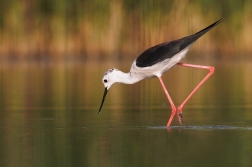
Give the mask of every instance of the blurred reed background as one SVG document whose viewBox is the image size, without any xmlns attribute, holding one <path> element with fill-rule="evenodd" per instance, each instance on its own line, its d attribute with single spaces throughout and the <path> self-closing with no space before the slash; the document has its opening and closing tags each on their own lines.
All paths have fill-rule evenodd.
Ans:
<svg viewBox="0 0 252 167">
<path fill-rule="evenodd" d="M 203 45 L 199 44 L 193 48 L 191 53 L 197 54 L 204 50 L 204 53 L 212 53 L 216 55 L 225 56 L 235 55 L 244 56 L 251 54 L 252 32 L 252 3 L 250 0 L 228 1 L 222 1 L 214 0 L 210 1 L 204 0 L 199 1 L 195 0 L 146 0 L 142 1 L 128 0 L 73 0 L 69 1 L 55 0 L 1 0 L 0 5 L 0 58 L 1 62 L 9 60 L 74 60 L 102 60 L 107 59 L 111 60 L 134 59 L 137 55 L 150 46 L 166 41 L 179 38 L 196 32 L 207 26 L 220 18 L 224 19 L 223 23 L 202 39 Z"/>
</svg>

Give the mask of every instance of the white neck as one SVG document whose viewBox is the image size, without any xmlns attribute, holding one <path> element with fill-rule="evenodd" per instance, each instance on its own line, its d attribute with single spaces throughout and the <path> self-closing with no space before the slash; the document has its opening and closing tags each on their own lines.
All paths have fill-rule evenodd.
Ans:
<svg viewBox="0 0 252 167">
<path fill-rule="evenodd" d="M 129 84 L 133 84 L 140 81 L 141 80 L 143 79 L 137 77 L 133 77 L 129 71 L 129 73 L 125 73 L 121 71 L 118 70 L 116 73 L 116 77 L 115 81 L 120 83 Z"/>
</svg>

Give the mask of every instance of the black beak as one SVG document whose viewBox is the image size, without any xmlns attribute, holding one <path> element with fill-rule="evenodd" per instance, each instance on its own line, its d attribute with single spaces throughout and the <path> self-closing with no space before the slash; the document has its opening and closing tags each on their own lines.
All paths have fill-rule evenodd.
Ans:
<svg viewBox="0 0 252 167">
<path fill-rule="evenodd" d="M 106 95 L 108 91 L 107 87 L 105 87 L 104 94 L 103 95 L 102 102 L 100 106 L 100 108 L 98 112 L 99 114 L 100 112 L 100 111 L 103 105 Z"/>
</svg>

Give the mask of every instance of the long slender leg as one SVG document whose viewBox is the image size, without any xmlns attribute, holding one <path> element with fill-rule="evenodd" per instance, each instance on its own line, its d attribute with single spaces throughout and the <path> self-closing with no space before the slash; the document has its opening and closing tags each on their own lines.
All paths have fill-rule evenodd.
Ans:
<svg viewBox="0 0 252 167">
<path fill-rule="evenodd" d="M 177 109 L 178 110 L 177 114 L 178 116 L 179 122 L 182 126 L 183 122 L 182 113 L 182 109 L 187 102 L 192 96 L 200 87 L 214 72 L 215 68 L 211 66 L 194 65 L 193 64 L 177 63 L 177 65 L 188 67 L 197 68 L 209 70 L 209 72 L 202 80 L 193 90 L 188 96 L 181 104 Z"/>
<path fill-rule="evenodd" d="M 176 112 L 176 108 L 167 90 L 163 82 L 161 77 L 158 77 L 160 82 L 167 97 L 170 103 L 172 110 L 172 111 L 171 115 L 167 124 L 167 127 L 169 127 L 171 123 Z"/>
</svg>

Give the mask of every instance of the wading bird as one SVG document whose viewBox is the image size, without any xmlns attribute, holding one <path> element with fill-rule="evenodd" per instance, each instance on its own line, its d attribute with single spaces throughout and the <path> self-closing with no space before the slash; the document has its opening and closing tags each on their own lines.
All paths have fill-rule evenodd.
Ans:
<svg viewBox="0 0 252 167">
<path fill-rule="evenodd" d="M 167 42 L 159 44 L 150 48 L 146 50 L 139 56 L 135 59 L 132 65 L 129 73 L 125 73 L 114 68 L 110 69 L 104 73 L 102 80 L 105 88 L 101 104 L 98 113 L 100 113 L 102 107 L 107 93 L 112 84 L 116 83 L 133 84 L 142 80 L 149 78 L 158 77 L 159 80 L 166 95 L 171 106 L 172 111 L 166 127 L 169 127 L 171 123 L 176 112 L 177 112 L 178 119 L 180 124 L 183 125 L 182 113 L 182 109 L 186 103 L 199 88 L 214 72 L 214 67 L 190 64 L 181 63 L 180 60 L 185 57 L 186 54 L 190 48 L 194 43 L 199 38 L 214 27 L 219 24 L 222 20 L 221 19 L 202 30 L 194 34 L 180 39 Z M 161 77 L 161 75 L 175 65 L 178 65 L 188 67 L 203 69 L 209 70 L 209 73 L 203 79 L 193 90 L 188 96 L 181 104 L 178 108 L 176 108 L 165 86 Z"/>
</svg>

